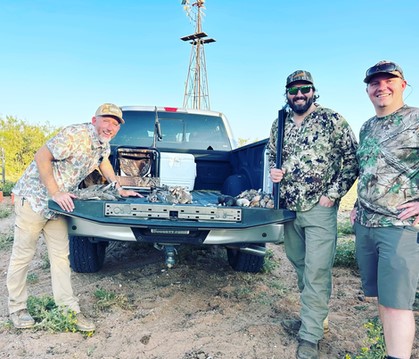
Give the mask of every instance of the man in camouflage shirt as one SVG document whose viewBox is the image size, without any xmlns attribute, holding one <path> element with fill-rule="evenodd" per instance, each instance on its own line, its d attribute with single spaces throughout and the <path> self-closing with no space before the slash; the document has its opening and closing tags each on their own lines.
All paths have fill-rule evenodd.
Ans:
<svg viewBox="0 0 419 359">
<path fill-rule="evenodd" d="M 356 252 L 365 296 L 378 297 L 378 309 L 383 326 L 388 358 L 410 358 L 415 334 L 415 322 L 412 310 L 415 298 L 419 274 L 419 109 L 404 104 L 403 93 L 407 85 L 402 70 L 397 64 L 387 61 L 381 61 L 367 70 L 364 81 L 367 85 L 367 92 L 377 114 L 365 123 L 360 130 L 360 145 L 357 153 L 360 169 L 357 204 L 350 218 L 355 221 L 356 243 Z"/>
<path fill-rule="evenodd" d="M 77 327 L 80 331 L 92 331 L 96 326 L 81 314 L 77 298 L 73 293 L 70 276 L 68 231 L 65 217 L 56 214 L 48 209 L 48 200 L 51 199 L 58 203 L 62 209 L 71 212 L 74 208 L 73 199 L 77 197 L 70 192 L 75 190 L 83 179 L 98 167 L 106 179 L 111 182 L 115 181 L 116 177 L 108 158 L 110 151 L 109 142 L 117 133 L 123 120 L 120 108 L 113 104 L 106 103 L 99 107 L 91 123 L 75 125 L 65 128 L 38 150 L 33 161 L 14 187 L 16 220 L 13 247 L 7 275 L 7 285 L 9 293 L 8 303 L 11 320 L 16 328 L 30 328 L 34 326 L 34 320 L 27 311 L 27 290 L 26 279 L 30 263 L 35 254 L 39 237 L 43 232 L 50 262 L 52 286 L 55 303 L 76 313 Z M 137 192 L 124 190 L 119 187 L 119 191 L 122 196 L 138 196 Z"/>
<path fill-rule="evenodd" d="M 357 144 L 355 137 L 346 120 L 339 113 L 314 103 L 317 97 L 311 74 L 307 71 L 298 70 L 288 76 L 286 83 L 286 95 L 287 103 L 291 110 L 285 115 L 283 149 L 283 161 L 282 168 L 276 168 L 277 156 L 278 118 L 274 122 L 270 133 L 269 148 L 270 173 L 273 183 L 279 183 L 280 198 L 284 207 L 296 212 L 296 220 L 284 224 L 284 243 L 287 256 L 296 270 L 301 297 L 300 320 L 287 320 L 282 323 L 287 330 L 297 331 L 300 339 L 297 351 L 297 359 L 318 358 L 318 342 L 328 328 L 323 326 L 328 314 L 328 305 L 332 288 L 332 268 L 336 249 L 337 231 L 337 213 L 340 199 L 351 187 L 357 176 L 356 150 Z"/>
</svg>

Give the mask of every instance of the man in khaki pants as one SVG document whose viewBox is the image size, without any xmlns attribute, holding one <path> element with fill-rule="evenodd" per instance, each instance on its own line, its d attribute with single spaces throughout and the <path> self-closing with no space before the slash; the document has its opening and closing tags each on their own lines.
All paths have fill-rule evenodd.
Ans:
<svg viewBox="0 0 419 359">
<path fill-rule="evenodd" d="M 52 287 L 55 303 L 76 313 L 78 331 L 93 331 L 96 327 L 80 311 L 77 297 L 73 294 L 69 261 L 69 248 L 67 227 L 65 218 L 56 214 L 48 209 L 48 200 L 52 199 L 64 210 L 71 212 L 74 208 L 73 199 L 77 197 L 72 193 L 85 177 L 98 167 L 109 182 L 115 181 L 116 177 L 108 158 L 110 151 L 109 141 L 115 136 L 124 122 L 120 108 L 113 104 L 105 103 L 98 108 L 90 123 L 74 125 L 65 128 L 38 150 L 33 161 L 14 187 L 16 220 L 15 225 L 14 242 L 7 277 L 7 285 L 9 293 L 9 311 L 11 320 L 16 328 L 31 328 L 36 323 L 27 310 L 27 287 L 26 282 L 29 265 L 35 254 L 39 236 L 43 234 L 46 242 L 51 268 Z M 120 189 L 121 196 L 139 196 L 136 192 Z"/>
</svg>

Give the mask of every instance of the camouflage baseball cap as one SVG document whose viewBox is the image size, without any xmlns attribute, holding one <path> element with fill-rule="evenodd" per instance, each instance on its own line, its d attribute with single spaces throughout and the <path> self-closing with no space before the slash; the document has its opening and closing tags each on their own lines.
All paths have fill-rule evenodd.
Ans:
<svg viewBox="0 0 419 359">
<path fill-rule="evenodd" d="M 304 81 L 312 84 L 314 83 L 313 80 L 311 73 L 307 71 L 303 70 L 297 70 L 295 71 L 287 77 L 286 83 L 286 87 L 288 87 L 293 83 L 299 81 Z"/>
<path fill-rule="evenodd" d="M 122 112 L 120 108 L 114 104 L 110 103 L 104 103 L 98 108 L 95 114 L 95 116 L 108 116 L 113 117 L 118 120 L 121 124 L 124 124 L 125 122 L 122 116 Z"/>
<path fill-rule="evenodd" d="M 395 76 L 393 77 L 398 77 L 404 80 L 404 77 L 403 72 L 400 66 L 393 62 L 385 60 L 382 60 L 373 66 L 369 68 L 366 72 L 366 76 L 364 80 L 364 82 L 368 84 L 373 76 L 383 73 L 389 74 Z"/>
</svg>

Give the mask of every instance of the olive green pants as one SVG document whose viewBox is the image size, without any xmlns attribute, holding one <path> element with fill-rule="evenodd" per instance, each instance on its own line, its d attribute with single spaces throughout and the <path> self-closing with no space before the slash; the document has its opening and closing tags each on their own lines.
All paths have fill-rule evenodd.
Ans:
<svg viewBox="0 0 419 359">
<path fill-rule="evenodd" d="M 307 212 L 296 212 L 296 220 L 284 224 L 284 242 L 286 254 L 297 272 L 301 306 L 300 316 L 302 323 L 299 333 L 299 338 L 316 343 L 323 337 L 323 322 L 328 314 L 328 305 L 332 289 L 332 269 L 336 250 L 337 232 L 337 206 L 329 207 L 323 207 L 318 204 Z"/>
</svg>

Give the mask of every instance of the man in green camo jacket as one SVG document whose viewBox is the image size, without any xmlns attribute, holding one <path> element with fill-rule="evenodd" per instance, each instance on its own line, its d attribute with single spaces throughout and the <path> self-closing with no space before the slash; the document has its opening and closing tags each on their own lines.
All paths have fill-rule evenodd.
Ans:
<svg viewBox="0 0 419 359">
<path fill-rule="evenodd" d="M 355 221 L 356 245 L 356 254 L 365 295 L 369 297 L 378 297 L 378 310 L 383 326 L 388 358 L 410 359 L 415 333 L 415 323 L 413 309 L 419 276 L 419 109 L 405 105 L 403 99 L 403 93 L 407 85 L 402 69 L 392 61 L 381 61 L 367 70 L 364 81 L 367 85 L 367 93 L 375 109 L 376 115 L 363 124 L 360 133 L 360 145 L 357 153 L 360 169 L 358 185 L 358 200 L 350 218 Z"/>
<path fill-rule="evenodd" d="M 299 343 L 297 350 L 297 359 L 319 359 L 318 343 L 327 330 L 328 305 L 332 288 L 332 268 L 336 249 L 337 231 L 337 213 L 340 200 L 352 186 L 358 174 L 356 158 L 357 143 L 351 128 L 343 117 L 333 110 L 322 107 L 315 102 L 317 96 L 312 76 L 308 71 L 298 70 L 288 76 L 286 83 L 286 99 L 290 110 L 285 117 L 284 130 L 282 168 L 276 168 L 277 156 L 278 118 L 272 125 L 269 143 L 270 176 L 274 183 L 279 183 L 279 194 L 283 207 L 296 212 L 296 220 L 284 224 L 284 241 L 286 254 L 296 270 L 301 303 L 300 319 L 282 321 L 284 328 L 290 331 L 298 331 Z"/>
</svg>

